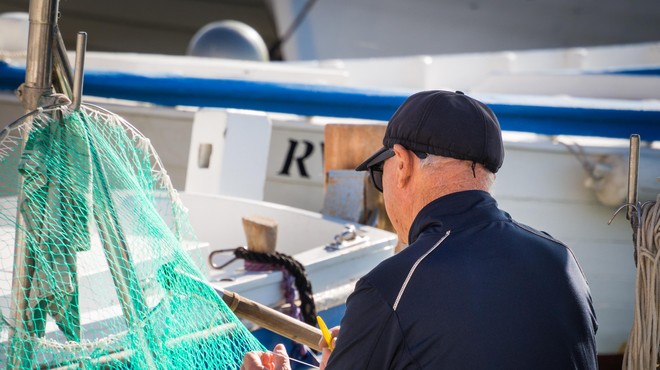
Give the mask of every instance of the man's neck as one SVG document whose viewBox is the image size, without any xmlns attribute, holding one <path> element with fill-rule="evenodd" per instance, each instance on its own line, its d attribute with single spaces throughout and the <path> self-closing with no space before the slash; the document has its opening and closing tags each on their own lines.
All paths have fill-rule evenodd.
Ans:
<svg viewBox="0 0 660 370">
<path fill-rule="evenodd" d="M 469 176 L 466 176 L 465 169 L 448 167 L 435 171 L 424 171 L 418 174 L 421 176 L 412 184 L 415 188 L 410 191 L 409 221 L 405 232 L 408 233 L 411 225 L 419 212 L 428 204 L 437 199 L 447 195 L 459 192 L 471 190 L 480 190 L 490 192 L 489 183 L 481 178 L 473 176 L 470 169 Z"/>
</svg>

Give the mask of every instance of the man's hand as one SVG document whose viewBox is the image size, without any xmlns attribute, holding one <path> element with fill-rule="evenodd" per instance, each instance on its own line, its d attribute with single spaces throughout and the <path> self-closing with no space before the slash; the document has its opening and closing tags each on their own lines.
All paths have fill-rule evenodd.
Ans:
<svg viewBox="0 0 660 370">
<path fill-rule="evenodd" d="M 319 346 L 321 347 L 322 351 L 322 359 L 320 365 L 320 370 L 324 370 L 330 357 L 331 351 L 329 347 L 323 337 L 319 342 Z M 337 336 L 338 336 L 340 329 L 339 325 L 329 330 L 331 331 L 332 337 L 332 344 L 333 350 L 336 346 Z"/>
<path fill-rule="evenodd" d="M 277 344 L 272 352 L 263 352 L 255 351 L 246 353 L 243 360 L 240 370 L 291 370 L 288 354 L 283 344 Z"/>
</svg>

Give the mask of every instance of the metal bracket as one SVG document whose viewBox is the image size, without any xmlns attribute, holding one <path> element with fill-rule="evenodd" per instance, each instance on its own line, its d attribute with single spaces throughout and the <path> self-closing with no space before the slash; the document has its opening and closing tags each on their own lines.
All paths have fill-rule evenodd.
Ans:
<svg viewBox="0 0 660 370">
<path fill-rule="evenodd" d="M 617 209 L 612 217 L 608 222 L 608 226 L 622 209 L 627 208 L 626 218 L 630 221 L 633 232 L 633 248 L 634 252 L 633 256 L 636 265 L 637 263 L 637 239 L 640 226 L 641 212 L 642 205 L 639 203 L 638 196 L 638 183 L 639 161 L 640 139 L 640 135 L 634 133 L 630 138 L 630 151 L 628 177 L 628 190 L 627 203 L 626 203 Z"/>
<path fill-rule="evenodd" d="M 324 247 L 328 251 L 337 251 L 337 250 L 355 246 L 365 242 L 369 239 L 361 234 L 353 224 L 347 224 L 342 232 L 334 236 L 334 241 Z"/>
</svg>

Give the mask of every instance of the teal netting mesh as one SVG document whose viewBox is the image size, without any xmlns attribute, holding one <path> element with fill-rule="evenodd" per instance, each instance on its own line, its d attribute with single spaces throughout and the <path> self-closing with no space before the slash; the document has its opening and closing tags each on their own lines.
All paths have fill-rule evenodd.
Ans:
<svg viewBox="0 0 660 370">
<path fill-rule="evenodd" d="M 184 209 L 149 141 L 121 118 L 99 109 L 84 106 L 77 112 L 64 107 L 41 111 L 11 125 L 0 134 L 0 368 L 177 368 L 181 369 L 202 368 L 237 369 L 246 350 L 264 349 L 203 279 L 202 263 L 193 258 L 199 250 Z"/>
</svg>

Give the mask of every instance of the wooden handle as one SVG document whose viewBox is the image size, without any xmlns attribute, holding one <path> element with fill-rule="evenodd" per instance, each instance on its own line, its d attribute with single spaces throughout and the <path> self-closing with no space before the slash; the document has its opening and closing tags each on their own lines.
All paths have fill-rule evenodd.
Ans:
<svg viewBox="0 0 660 370">
<path fill-rule="evenodd" d="M 171 289 L 182 282 L 191 286 L 197 285 L 199 290 L 213 289 L 222 299 L 227 306 L 240 318 L 250 321 L 285 337 L 306 345 L 314 350 L 321 351 L 319 344 L 322 337 L 321 331 L 317 328 L 295 319 L 271 308 L 241 296 L 236 293 L 220 288 L 213 286 L 206 281 L 185 272 L 178 271 L 171 265 L 166 264 L 161 267 L 159 273 L 166 289 Z"/>
<path fill-rule="evenodd" d="M 223 300 L 229 307 L 239 318 L 246 319 L 285 337 L 303 344 L 317 351 L 322 351 L 319 342 L 322 337 L 321 331 L 317 328 L 295 319 L 271 308 L 241 296 L 233 292 L 225 290 L 217 290 L 221 294 Z"/>
</svg>

